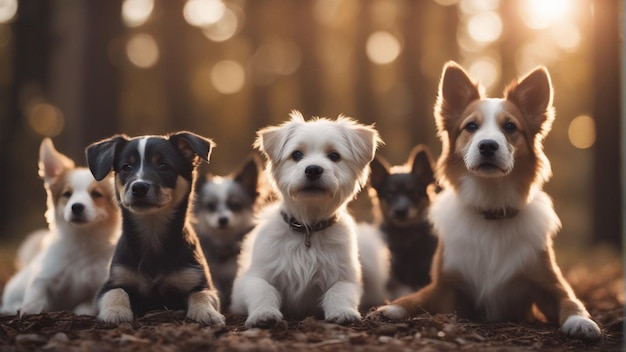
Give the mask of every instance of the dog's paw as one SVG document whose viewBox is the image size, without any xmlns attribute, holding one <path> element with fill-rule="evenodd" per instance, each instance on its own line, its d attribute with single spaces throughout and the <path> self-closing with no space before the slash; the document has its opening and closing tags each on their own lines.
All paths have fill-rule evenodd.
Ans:
<svg viewBox="0 0 626 352">
<path fill-rule="evenodd" d="M 119 324 L 123 322 L 129 322 L 133 320 L 134 316 L 130 304 L 130 300 L 128 295 L 121 287 L 107 292 L 100 298 L 98 304 L 99 310 L 97 318 L 101 321 L 112 324 Z"/>
<path fill-rule="evenodd" d="M 403 308 L 399 306 L 395 305 L 386 305 L 378 308 L 374 311 L 367 314 L 366 319 L 377 321 L 388 320 L 401 320 L 407 318 L 408 312 Z"/>
<path fill-rule="evenodd" d="M 270 328 L 274 326 L 281 321 L 283 317 L 282 313 L 278 310 L 274 308 L 263 308 L 265 309 L 260 309 L 250 314 L 246 320 L 245 325 L 249 328 Z"/>
<path fill-rule="evenodd" d="M 583 316 L 573 315 L 566 319 L 560 329 L 564 333 L 570 337 L 577 338 L 589 341 L 594 341 L 598 340 L 603 336 L 599 327 L 595 322 L 588 318 Z"/>
<path fill-rule="evenodd" d="M 344 325 L 354 323 L 360 321 L 362 317 L 356 309 L 348 309 L 350 308 L 335 312 L 331 312 L 327 314 L 326 320 L 330 322 Z"/>
<path fill-rule="evenodd" d="M 207 305 L 207 306 L 201 308 L 197 308 L 188 310 L 187 314 L 187 318 L 203 324 L 212 325 L 225 325 L 225 317 L 211 306 Z"/>
<path fill-rule="evenodd" d="M 42 298 L 34 300 L 27 302 L 25 302 L 21 308 L 18 310 L 20 310 L 20 314 L 38 314 L 44 312 L 46 309 L 47 304 L 47 300 L 45 298 Z"/>
</svg>

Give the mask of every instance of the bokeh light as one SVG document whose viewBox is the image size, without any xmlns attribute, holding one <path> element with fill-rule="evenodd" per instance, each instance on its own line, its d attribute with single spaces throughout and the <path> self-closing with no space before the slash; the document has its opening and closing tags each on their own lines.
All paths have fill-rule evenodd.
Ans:
<svg viewBox="0 0 626 352">
<path fill-rule="evenodd" d="M 224 60 L 215 64 L 211 71 L 210 77 L 212 83 L 216 90 L 223 94 L 232 94 L 238 92 L 243 88 L 245 81 L 245 72 L 242 65 L 232 60 Z"/>
<path fill-rule="evenodd" d="M 502 32 L 502 22 L 500 17 L 497 13 L 490 11 L 486 12 L 482 12 L 472 16 L 468 23 L 468 33 L 475 41 L 483 43 L 489 43 L 497 40 L 500 36 Z"/>
<path fill-rule="evenodd" d="M 154 66 L 159 61 L 159 49 L 155 40 L 150 34 L 141 33 L 132 36 L 128 42 L 126 48 L 127 55 L 131 63 L 140 68 L 146 69 Z"/>
<path fill-rule="evenodd" d="M 17 12 L 18 7 L 18 3 L 17 0 L 0 0 L 0 23 L 6 23 L 11 21 L 15 16 Z"/>
<path fill-rule="evenodd" d="M 550 36 L 552 40 L 557 46 L 566 51 L 570 52 L 575 51 L 579 47 L 581 40 L 581 34 L 577 26 L 573 22 L 567 21 L 551 28 L 550 32 Z"/>
<path fill-rule="evenodd" d="M 258 85 L 266 85 L 271 83 L 280 76 L 284 76 L 289 75 L 297 71 L 301 64 L 302 58 L 302 54 L 300 49 L 296 43 L 288 39 L 282 39 L 274 38 L 269 40 L 259 47 L 253 55 L 251 59 L 252 68 L 254 72 L 254 82 Z"/>
<path fill-rule="evenodd" d="M 60 134 L 64 127 L 64 115 L 58 108 L 50 104 L 38 102 L 27 110 L 27 118 L 29 126 L 38 134 L 44 136 L 53 137 Z"/>
<path fill-rule="evenodd" d="M 543 29 L 568 16 L 572 9 L 573 0 L 526 0 L 519 3 L 522 7 L 520 12 L 522 15 L 522 19 L 529 28 L 536 29 Z"/>
<path fill-rule="evenodd" d="M 126 26 L 131 27 L 137 27 L 143 25 L 147 21 L 151 14 L 154 8 L 154 0 L 124 0 L 122 7 L 122 18 Z"/>
<path fill-rule="evenodd" d="M 586 115 L 580 115 L 573 119 L 570 124 L 568 130 L 568 136 L 571 144 L 575 147 L 581 149 L 586 149 L 591 147 L 594 145 L 596 138 L 595 124 L 594 120 L 590 117 Z"/>
<path fill-rule="evenodd" d="M 393 62 L 399 55 L 401 51 L 401 45 L 398 39 L 390 33 L 386 31 L 378 31 L 371 34 L 367 40 L 366 45 L 366 54 L 371 61 L 377 64 L 387 64 Z"/>
<path fill-rule="evenodd" d="M 188 0 L 185 4 L 183 10 L 183 14 L 186 21 L 191 25 L 199 27 L 203 27 L 211 25 L 219 21 L 226 12 L 226 7 L 221 0 Z"/>
<path fill-rule="evenodd" d="M 222 42 L 228 40 L 234 36 L 241 27 L 241 22 L 243 22 L 244 16 L 243 11 L 239 8 L 229 4 L 225 9 L 223 16 L 213 24 L 203 27 L 202 31 L 205 36 L 212 41 L 217 42 Z"/>
<path fill-rule="evenodd" d="M 468 70 L 469 75 L 479 81 L 481 85 L 487 89 L 489 89 L 499 80 L 500 74 L 498 63 L 493 58 L 484 56 L 486 57 L 481 57 L 475 60 L 469 65 Z"/>
</svg>

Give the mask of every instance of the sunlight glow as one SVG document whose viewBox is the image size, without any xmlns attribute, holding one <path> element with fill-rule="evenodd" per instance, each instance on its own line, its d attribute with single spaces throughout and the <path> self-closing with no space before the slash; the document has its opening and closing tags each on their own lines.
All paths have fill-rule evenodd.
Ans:
<svg viewBox="0 0 626 352">
<path fill-rule="evenodd" d="M 242 65 L 232 60 L 224 60 L 215 64 L 211 71 L 211 82 L 217 91 L 223 94 L 232 94 L 238 92 L 243 88 L 245 81 L 245 72 Z"/>
<path fill-rule="evenodd" d="M 386 31 L 378 31 L 371 34 L 367 40 L 366 45 L 366 52 L 369 59 L 376 64 L 387 64 L 393 62 L 399 55 L 402 49 L 399 40 L 392 34 Z"/>
<path fill-rule="evenodd" d="M 271 83 L 280 76 L 286 76 L 295 72 L 300 68 L 302 60 L 302 54 L 301 50 L 297 44 L 291 40 L 272 38 L 258 48 L 251 58 L 252 69 L 254 70 L 254 83 L 260 85 L 266 85 Z"/>
<path fill-rule="evenodd" d="M 204 27 L 202 31 L 205 36 L 212 41 L 217 42 L 223 42 L 233 37 L 241 26 L 240 23 L 240 19 L 243 19 L 244 15 L 242 10 L 233 8 L 229 5 L 227 6 L 223 15 L 219 20 L 212 24 Z"/>
<path fill-rule="evenodd" d="M 0 23 L 6 23 L 11 21 L 15 16 L 17 12 L 18 7 L 18 3 L 17 0 L 0 0 Z"/>
<path fill-rule="evenodd" d="M 221 0 L 188 0 L 185 4 L 183 10 L 183 14 L 186 21 L 191 25 L 199 27 L 203 27 L 211 25 L 219 21 L 226 12 L 226 7 Z"/>
<path fill-rule="evenodd" d="M 56 107 L 47 103 L 36 103 L 32 108 L 28 109 L 27 118 L 29 125 L 34 131 L 43 136 L 54 137 L 61 133 L 64 127 L 64 114 Z"/>
<path fill-rule="evenodd" d="M 151 14 L 154 8 L 154 0 L 124 0 L 122 7 L 122 18 L 127 27 L 137 27 L 143 25 L 147 21 Z"/>
<path fill-rule="evenodd" d="M 548 27 L 560 20 L 567 17 L 572 11 L 572 0 L 527 0 L 520 3 L 522 7 L 521 12 L 523 21 L 529 28 L 536 29 L 543 29 Z"/>
<path fill-rule="evenodd" d="M 143 33 L 132 35 L 126 46 L 126 52 L 129 59 L 135 66 L 144 69 L 152 67 L 158 62 L 160 54 L 158 46 L 155 40 L 151 35 Z"/>
<path fill-rule="evenodd" d="M 486 43 L 492 42 L 498 39 L 502 32 L 502 22 L 500 16 L 494 12 L 491 11 L 487 12 L 482 12 L 471 17 L 468 23 L 468 31 L 471 37 L 477 42 Z"/>
<path fill-rule="evenodd" d="M 471 77 L 475 77 L 480 83 L 484 87 L 488 89 L 494 85 L 497 81 L 500 75 L 500 74 L 497 62 L 493 59 L 489 57 L 481 57 L 470 64 L 468 71 Z"/>
<path fill-rule="evenodd" d="M 596 138 L 595 124 L 594 120 L 590 117 L 585 115 L 581 115 L 573 119 L 570 124 L 568 130 L 568 136 L 570 141 L 573 146 L 579 149 L 586 149 L 591 147 L 594 145 Z"/>
<path fill-rule="evenodd" d="M 576 50 L 579 46 L 581 41 L 581 34 L 578 28 L 574 23 L 568 21 L 563 23 L 558 26 L 554 26 L 550 31 L 550 36 L 555 44 L 562 49 L 568 51 L 572 51 Z"/>
</svg>

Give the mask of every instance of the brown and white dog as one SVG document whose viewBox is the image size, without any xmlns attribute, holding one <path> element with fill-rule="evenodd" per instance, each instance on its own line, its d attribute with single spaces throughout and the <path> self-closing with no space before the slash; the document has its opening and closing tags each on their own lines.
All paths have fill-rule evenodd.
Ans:
<svg viewBox="0 0 626 352">
<path fill-rule="evenodd" d="M 521 321 L 542 316 L 534 313 L 538 309 L 548 322 L 559 322 L 561 331 L 572 337 L 590 340 L 601 339 L 601 331 L 564 278 L 555 260 L 552 238 L 561 226 L 548 195 L 541 190 L 551 174 L 550 164 L 542 149 L 542 141 L 550 129 L 554 116 L 552 104 L 553 90 L 548 71 L 542 66 L 505 88 L 504 98 L 487 98 L 459 65 L 452 62 L 445 65 L 439 87 L 439 94 L 435 109 L 436 122 L 443 146 L 437 172 L 444 189 L 431 205 L 430 218 L 440 240 L 433 262 L 432 283 L 419 291 L 396 300 L 370 314 L 369 318 L 377 319 L 383 316 L 394 319 L 402 319 L 425 311 L 432 313 L 456 313 L 460 316 L 478 320 L 496 321 L 500 320 Z"/>
</svg>

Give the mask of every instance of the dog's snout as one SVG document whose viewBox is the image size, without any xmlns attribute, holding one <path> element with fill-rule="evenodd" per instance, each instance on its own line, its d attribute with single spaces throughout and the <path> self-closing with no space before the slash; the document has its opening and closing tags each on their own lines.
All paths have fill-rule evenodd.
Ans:
<svg viewBox="0 0 626 352">
<path fill-rule="evenodd" d="M 490 157 L 493 156 L 498 149 L 499 147 L 497 142 L 493 140 L 483 140 L 479 143 L 478 147 L 481 155 L 486 157 Z"/>
<path fill-rule="evenodd" d="M 145 182 L 137 181 L 132 184 L 131 188 L 133 196 L 139 197 L 143 197 L 148 193 L 150 186 L 149 184 Z"/>
<path fill-rule="evenodd" d="M 85 206 L 81 203 L 73 203 L 71 207 L 72 214 L 77 215 L 81 215 L 83 212 L 85 208 Z"/>
<path fill-rule="evenodd" d="M 228 225 L 229 221 L 228 217 L 224 216 L 222 216 L 218 218 L 218 220 L 219 226 L 223 227 Z"/>
<path fill-rule="evenodd" d="M 324 171 L 325 170 L 321 167 L 317 165 L 310 165 L 306 167 L 305 172 L 306 177 L 311 180 L 315 180 L 320 178 Z"/>
</svg>

